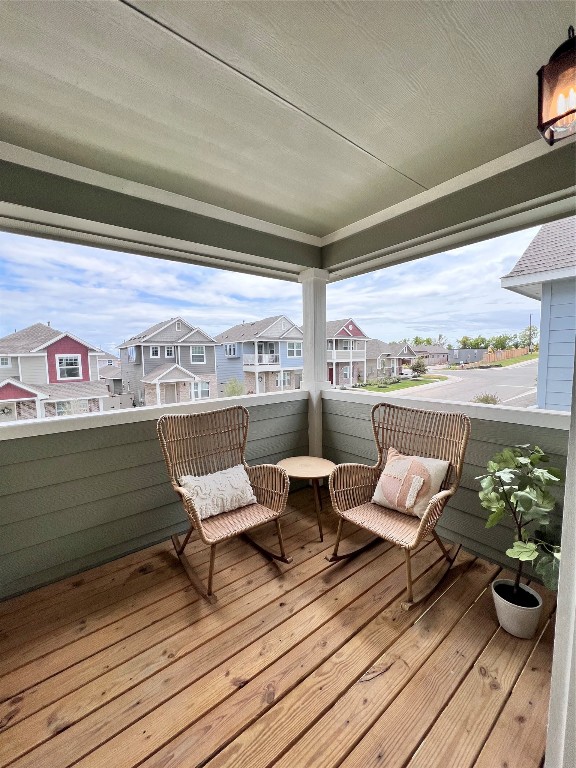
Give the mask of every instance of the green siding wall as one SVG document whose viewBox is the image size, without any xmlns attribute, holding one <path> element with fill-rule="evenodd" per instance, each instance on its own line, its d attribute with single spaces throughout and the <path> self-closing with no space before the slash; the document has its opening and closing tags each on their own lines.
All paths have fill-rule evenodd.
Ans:
<svg viewBox="0 0 576 768">
<path fill-rule="evenodd" d="M 480 505 L 478 497 L 479 484 L 474 478 L 484 473 L 487 462 L 493 454 L 504 446 L 531 442 L 537 444 L 550 454 L 552 464 L 565 470 L 568 441 L 568 430 L 529 426 L 472 418 L 471 436 L 466 453 L 466 460 L 459 489 L 445 510 L 437 529 L 440 535 L 451 541 L 459 541 L 467 550 L 510 568 L 510 560 L 503 554 L 512 538 L 512 527 L 499 526 L 489 529 L 485 528 L 486 512 Z M 361 403 L 323 398 L 323 456 L 337 463 L 354 462 L 372 464 L 376 463 L 377 454 L 371 427 L 370 412 L 375 400 Z M 560 502 L 563 498 L 564 486 L 553 491 Z M 454 411 L 459 409 L 454 403 Z"/>
<path fill-rule="evenodd" d="M 0 598 L 6 597 L 63 577 L 165 539 L 173 532 L 187 528 L 184 514 L 169 483 L 155 428 L 155 420 L 10 440 L 0 441 Z M 250 406 L 250 424 L 247 448 L 247 463 L 274 463 L 289 455 L 306 454 L 308 446 L 308 403 L 304 398 L 288 402 Z"/>
</svg>

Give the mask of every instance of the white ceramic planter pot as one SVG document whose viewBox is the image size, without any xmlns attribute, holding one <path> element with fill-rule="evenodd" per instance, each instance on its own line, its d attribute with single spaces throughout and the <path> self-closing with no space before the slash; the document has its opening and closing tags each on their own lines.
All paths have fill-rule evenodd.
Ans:
<svg viewBox="0 0 576 768">
<path fill-rule="evenodd" d="M 534 607 L 525 607 L 516 605 L 503 598 L 496 592 L 495 587 L 500 584 L 513 586 L 514 581 L 507 579 L 496 579 L 492 584 L 492 593 L 498 619 L 501 627 L 514 636 L 521 638 L 532 638 L 536 631 L 539 621 L 542 608 L 542 600 L 539 594 L 526 585 L 521 585 L 521 589 L 534 596 L 539 604 Z"/>
</svg>

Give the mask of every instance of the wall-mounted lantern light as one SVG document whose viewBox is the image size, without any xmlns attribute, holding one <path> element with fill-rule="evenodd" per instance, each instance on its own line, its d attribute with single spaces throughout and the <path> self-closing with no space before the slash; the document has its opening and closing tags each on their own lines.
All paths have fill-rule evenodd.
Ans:
<svg viewBox="0 0 576 768">
<path fill-rule="evenodd" d="M 557 141 L 576 134 L 576 43 L 574 27 L 570 26 L 568 32 L 568 38 L 552 55 L 548 63 L 540 68 L 538 72 L 539 90 L 539 104 L 538 129 L 545 140 L 551 145 Z"/>
</svg>

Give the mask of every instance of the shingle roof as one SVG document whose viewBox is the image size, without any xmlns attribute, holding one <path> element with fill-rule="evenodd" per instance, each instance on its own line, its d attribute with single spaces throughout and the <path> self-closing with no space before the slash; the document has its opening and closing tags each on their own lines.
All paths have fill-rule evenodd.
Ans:
<svg viewBox="0 0 576 768">
<path fill-rule="evenodd" d="M 576 217 L 573 216 L 543 225 L 513 268 L 505 277 L 519 277 L 523 275 L 529 275 L 576 266 Z"/>
<path fill-rule="evenodd" d="M 0 339 L 0 351 L 5 353 L 16 354 L 21 354 L 28 353 L 39 347 L 62 335 L 61 331 L 41 323 L 37 323 Z"/>
<path fill-rule="evenodd" d="M 142 343 L 149 337 L 154 335 L 163 328 L 178 320 L 185 324 L 187 328 L 183 328 L 181 336 L 177 339 L 168 339 L 167 344 L 177 344 L 195 331 L 198 331 L 209 339 L 213 338 L 204 331 L 196 326 L 191 325 L 191 324 L 179 317 L 175 317 L 159 322 L 127 340 L 118 346 L 119 349 L 137 345 Z M 161 338 L 154 340 L 154 343 L 163 343 Z"/>
<path fill-rule="evenodd" d="M 121 368 L 116 366 L 106 365 L 99 368 L 99 377 L 107 379 L 121 379 L 122 375 Z"/>
<path fill-rule="evenodd" d="M 215 340 L 219 343 L 233 342 L 254 340 L 256 338 L 273 324 L 285 315 L 278 315 L 247 323 L 241 323 L 226 330 L 215 336 Z"/>
<path fill-rule="evenodd" d="M 29 353 L 49 343 L 59 337 L 66 335 L 76 339 L 90 349 L 96 351 L 100 351 L 99 348 L 81 340 L 69 333 L 58 330 L 50 326 L 41 323 L 37 323 L 0 339 L 0 352 L 6 354 L 24 354 Z"/>
<path fill-rule="evenodd" d="M 174 368 L 184 372 L 186 376 L 196 380 L 198 376 L 179 365 L 172 362 L 169 362 L 152 370 L 152 371 L 141 379 L 142 382 L 147 383 L 152 383 L 169 371 Z M 182 380 L 189 380 L 186 378 L 182 378 Z"/>
<path fill-rule="evenodd" d="M 388 343 L 378 340 L 366 340 L 366 355 L 367 359 L 377 358 L 380 354 L 385 354 L 391 357 L 402 357 L 402 351 L 406 345 L 406 342 L 396 343 Z"/>
<path fill-rule="evenodd" d="M 448 350 L 442 345 L 434 344 L 432 345 L 419 345 L 417 346 L 413 345 L 413 349 L 418 353 L 423 352 L 429 354 L 448 354 Z"/>
<path fill-rule="evenodd" d="M 49 399 L 76 399 L 102 397 L 106 397 L 110 395 L 106 383 L 93 381 L 91 382 L 76 382 L 53 384 L 43 384 L 39 385 L 42 391 L 46 393 Z"/>
</svg>

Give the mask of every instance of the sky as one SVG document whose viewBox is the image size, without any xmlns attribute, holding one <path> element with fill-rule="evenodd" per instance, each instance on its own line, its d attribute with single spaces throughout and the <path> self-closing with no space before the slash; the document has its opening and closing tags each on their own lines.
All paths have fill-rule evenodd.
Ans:
<svg viewBox="0 0 576 768">
<path fill-rule="evenodd" d="M 237 323 L 283 314 L 299 324 L 303 321 L 300 284 L 66 243 L 0 232 L 0 337 L 41 321 L 111 352 L 126 339 L 163 320 L 179 316 L 213 336 Z M 369 337 L 387 341 L 442 334 L 454 345 L 460 336 L 492 335 L 519 331 L 528 326 L 530 313 L 534 324 L 539 325 L 540 302 L 500 288 L 500 277 L 509 272 L 539 229 L 533 228 L 327 285 L 327 316 L 329 320 L 352 317 Z"/>
</svg>

